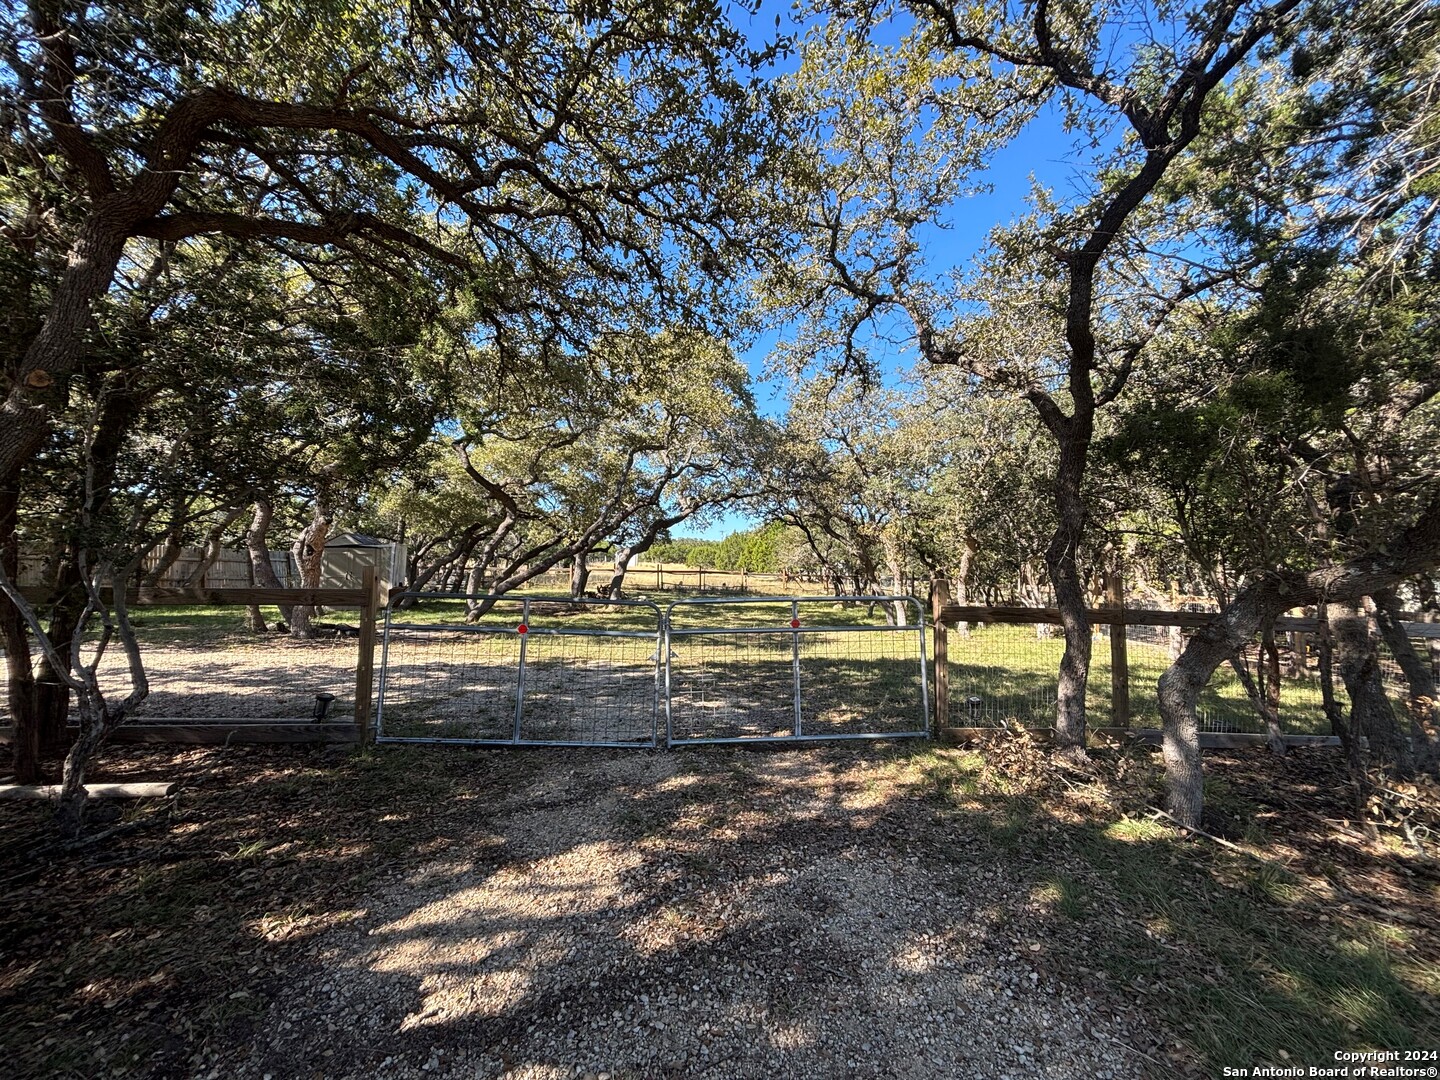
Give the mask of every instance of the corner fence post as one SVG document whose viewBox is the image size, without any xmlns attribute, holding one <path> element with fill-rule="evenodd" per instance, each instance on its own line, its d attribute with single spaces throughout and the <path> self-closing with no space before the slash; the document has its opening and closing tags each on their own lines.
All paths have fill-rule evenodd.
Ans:
<svg viewBox="0 0 1440 1080">
<path fill-rule="evenodd" d="M 934 639 L 935 691 L 934 715 L 935 733 L 938 737 L 949 724 L 949 692 L 948 635 L 944 612 L 951 599 L 948 579 L 932 579 L 931 588 L 932 622 Z"/>
<path fill-rule="evenodd" d="M 360 623 L 357 664 L 356 669 L 355 720 L 358 741 L 363 745 L 372 741 L 371 713 L 374 684 L 374 657 L 376 641 L 376 629 L 379 611 L 379 586 L 377 570 L 373 565 L 363 568 L 362 583 L 363 597 L 360 610 Z"/>
<path fill-rule="evenodd" d="M 1114 609 L 1114 617 L 1110 624 L 1111 675 L 1112 689 L 1111 719 L 1114 726 L 1124 728 L 1130 727 L 1130 710 L 1126 624 L 1124 614 L 1124 581 L 1118 560 L 1106 575 L 1106 593 L 1107 607 Z"/>
</svg>

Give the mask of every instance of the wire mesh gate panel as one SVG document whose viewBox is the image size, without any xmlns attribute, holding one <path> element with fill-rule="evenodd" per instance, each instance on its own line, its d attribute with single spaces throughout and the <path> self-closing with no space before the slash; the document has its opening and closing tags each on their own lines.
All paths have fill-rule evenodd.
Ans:
<svg viewBox="0 0 1440 1080">
<path fill-rule="evenodd" d="M 384 616 L 376 723 L 377 742 L 574 746 L 656 746 L 663 633 L 660 609 L 649 602 L 523 598 L 410 593 L 394 597 Z M 467 610 L 484 611 L 467 622 Z"/>
<path fill-rule="evenodd" d="M 666 745 L 736 742 L 921 737 L 930 734 L 923 609 L 913 597 L 837 597 L 692 598 L 671 603 L 666 612 Z"/>
</svg>

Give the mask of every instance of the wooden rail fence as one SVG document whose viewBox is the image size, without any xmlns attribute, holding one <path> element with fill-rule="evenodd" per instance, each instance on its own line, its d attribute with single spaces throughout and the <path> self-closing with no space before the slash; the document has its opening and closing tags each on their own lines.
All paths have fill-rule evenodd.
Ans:
<svg viewBox="0 0 1440 1080">
<path fill-rule="evenodd" d="M 250 588 L 192 589 L 158 588 L 126 591 L 127 605 L 136 609 L 198 605 L 217 606 L 317 606 L 357 608 L 359 625 L 355 674 L 355 713 L 352 724 L 237 720 L 233 723 L 124 723 L 111 734 L 111 741 L 119 743 L 173 742 L 203 744 L 330 742 L 351 743 L 370 740 L 378 617 L 385 603 L 375 567 L 364 567 L 360 589 L 330 588 L 300 589 Z M 48 599 L 43 589 L 23 588 L 21 593 L 34 603 Z M 13 739 L 13 728 L 0 728 L 0 745 Z"/>
<path fill-rule="evenodd" d="M 1129 668 L 1125 626 L 1174 627 L 1196 629 L 1208 625 L 1216 616 L 1216 612 L 1130 608 L 1125 605 L 1123 583 L 1118 573 L 1106 577 L 1106 606 L 1086 609 L 1087 619 L 1094 625 L 1110 625 L 1111 725 L 1092 730 L 1101 735 L 1128 734 L 1155 741 L 1159 735 L 1153 731 L 1131 727 Z M 948 631 L 960 623 L 1062 624 L 1059 609 L 1012 606 L 979 606 L 953 603 L 948 580 L 935 579 L 931 587 L 935 672 L 934 722 L 937 731 L 967 736 L 991 730 L 952 725 L 950 718 L 950 684 Z M 1218 747 L 1266 742 L 1265 734 L 1206 732 L 1201 734 L 1202 745 Z M 1319 620 L 1313 617 L 1283 616 L 1275 619 L 1276 632 L 1306 635 L 1319 633 Z M 1440 639 L 1440 623 L 1407 621 L 1403 625 L 1412 638 Z M 1286 742 L 1295 745 L 1339 742 L 1330 736 L 1286 735 Z"/>
</svg>

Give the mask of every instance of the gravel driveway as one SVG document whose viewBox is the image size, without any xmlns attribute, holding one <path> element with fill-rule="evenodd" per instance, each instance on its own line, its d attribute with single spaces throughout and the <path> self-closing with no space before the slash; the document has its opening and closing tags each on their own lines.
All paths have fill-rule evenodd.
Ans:
<svg viewBox="0 0 1440 1080">
<path fill-rule="evenodd" d="M 284 987 L 255 1021 L 256 1045 L 244 1060 L 214 1060 L 213 1076 L 633 1077 L 1136 1077 L 1168 1074 L 1155 1057 L 1167 1040 L 1138 1014 L 1103 996 L 1085 968 L 1058 962 L 1068 929 L 1025 875 L 983 844 L 969 843 L 911 767 L 868 746 L 764 751 L 710 748 L 679 753 L 563 752 L 474 820 L 470 840 L 447 846 L 419 868 L 384 879 L 362 911 L 311 940 L 304 961 L 289 966 Z"/>
</svg>

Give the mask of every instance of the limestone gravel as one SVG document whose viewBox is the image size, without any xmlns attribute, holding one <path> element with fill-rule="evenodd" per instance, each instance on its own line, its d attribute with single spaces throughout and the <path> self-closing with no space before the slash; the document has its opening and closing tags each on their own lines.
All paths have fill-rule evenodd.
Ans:
<svg viewBox="0 0 1440 1080">
<path fill-rule="evenodd" d="M 255 1025 L 264 1034 L 244 1059 L 205 1062 L 200 1076 L 506 1077 L 518 1080 L 642 1077 L 860 1077 L 1127 1078 L 1168 1074 L 1157 1056 L 1169 1041 L 1147 1018 L 1049 960 L 1063 930 L 1038 917 L 1030 885 L 987 849 L 971 849 L 932 804 L 862 752 L 797 749 L 755 753 L 718 748 L 678 753 L 558 754 L 534 781 L 508 794 L 498 813 L 474 821 L 472 841 L 378 887 L 360 918 L 325 931 Z"/>
</svg>

